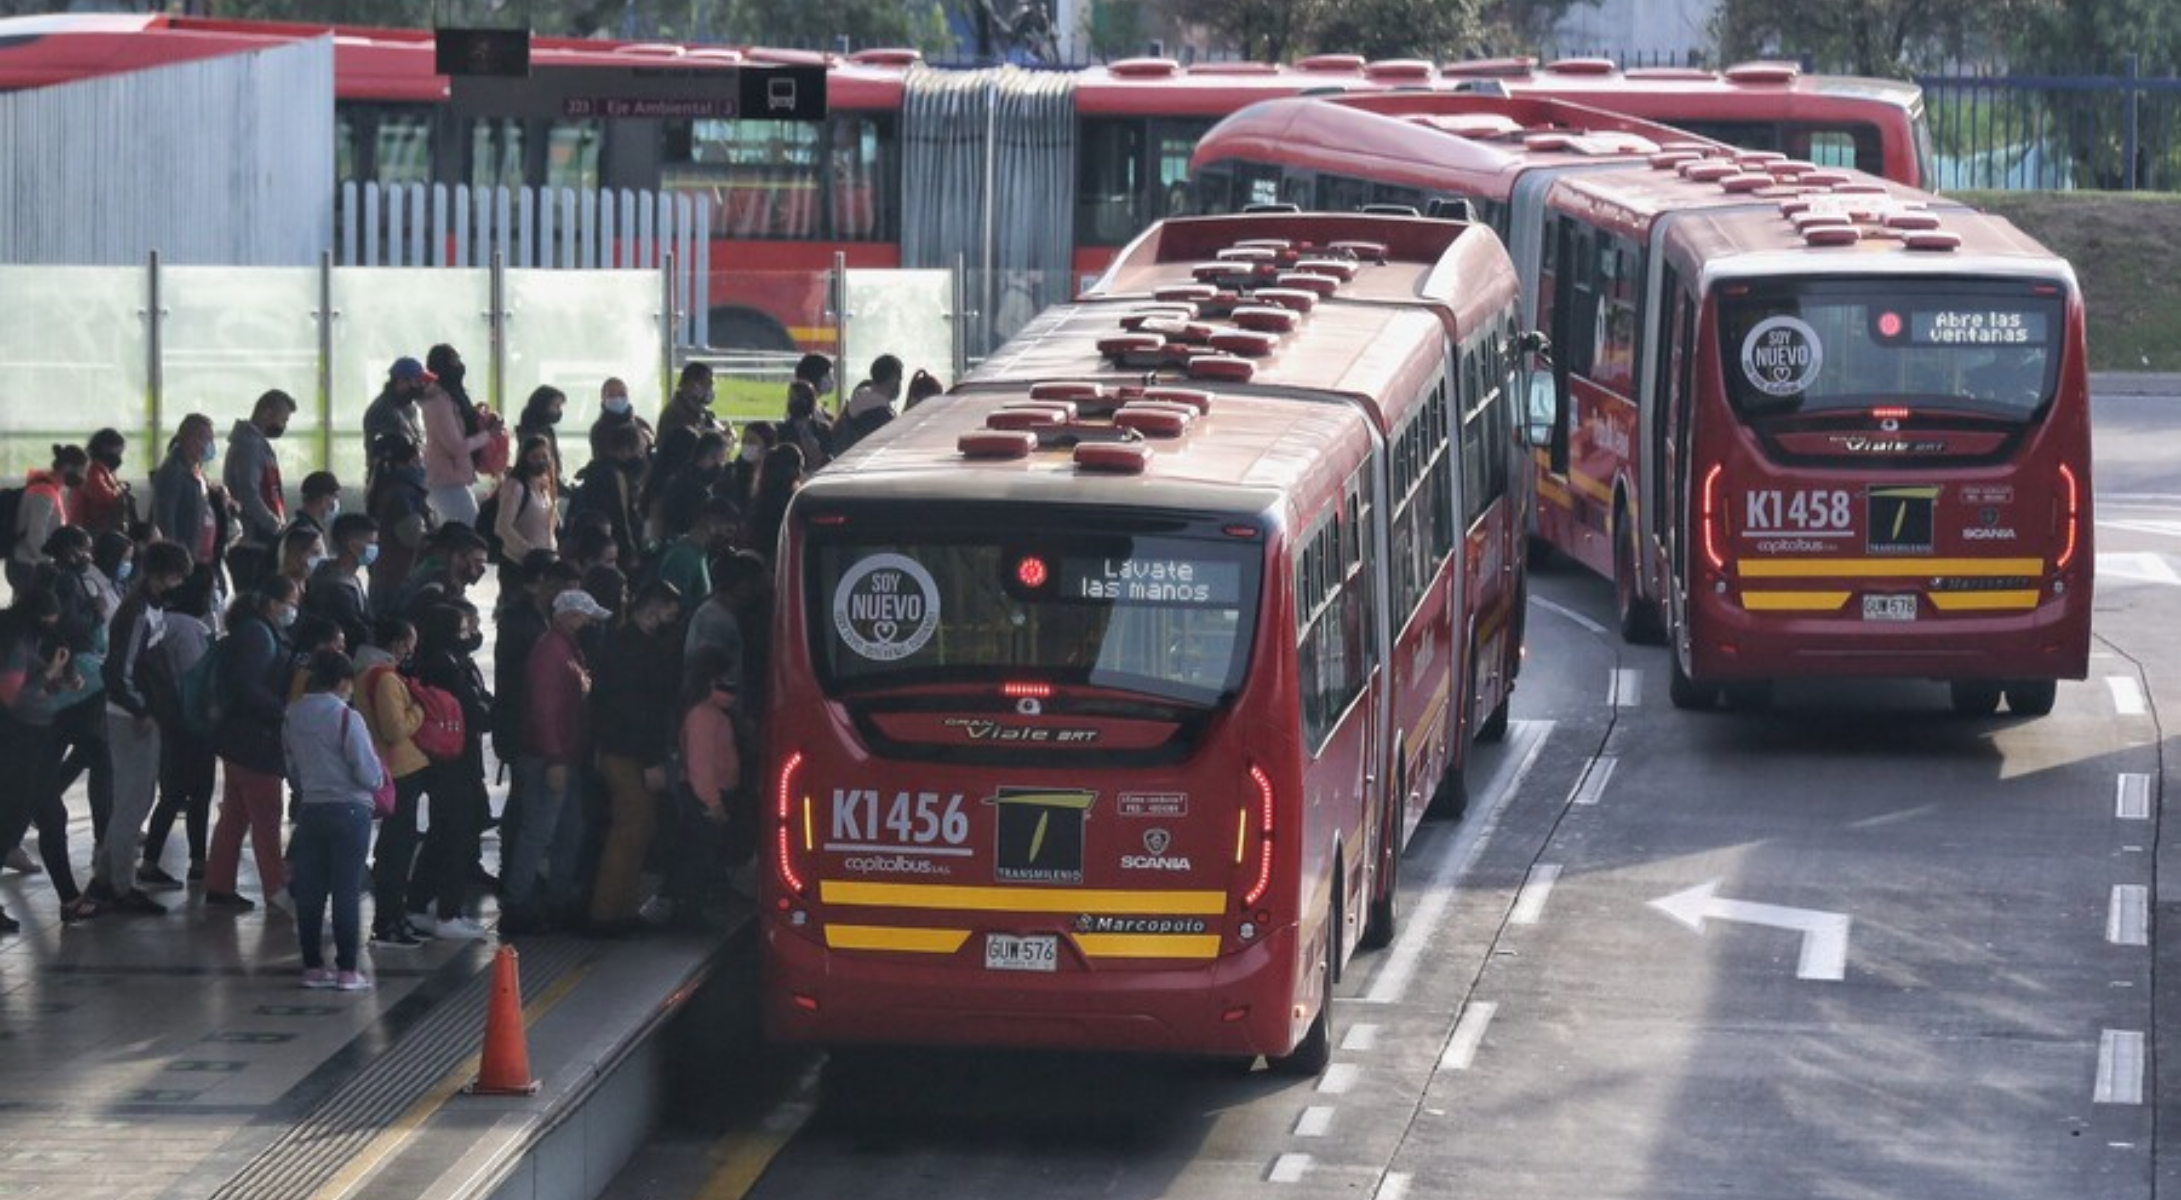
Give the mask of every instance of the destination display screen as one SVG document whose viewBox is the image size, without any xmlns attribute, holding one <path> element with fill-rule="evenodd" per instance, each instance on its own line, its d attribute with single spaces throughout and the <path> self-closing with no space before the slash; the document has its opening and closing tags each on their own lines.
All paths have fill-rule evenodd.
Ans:
<svg viewBox="0 0 2181 1200">
<path fill-rule="evenodd" d="M 1242 572 L 1239 563 L 1170 556 L 1131 556 L 1123 557 L 1069 557 L 1057 563 L 1057 596 L 1064 600 L 1134 605 L 1187 606 L 1234 608 L 1241 602 Z"/>
<path fill-rule="evenodd" d="M 1912 339 L 1918 345 L 1955 346 L 2043 346 L 2049 341 L 2047 317 L 2043 312 L 1986 308 L 1949 308 L 1912 311 L 1910 324 Z"/>
</svg>

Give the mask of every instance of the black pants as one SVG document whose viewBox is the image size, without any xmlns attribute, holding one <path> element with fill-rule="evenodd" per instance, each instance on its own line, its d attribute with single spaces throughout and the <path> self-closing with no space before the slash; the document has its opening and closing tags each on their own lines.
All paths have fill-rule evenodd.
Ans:
<svg viewBox="0 0 2181 1200">
<path fill-rule="evenodd" d="M 215 784 L 216 756 L 209 741 L 170 725 L 162 726 L 160 796 L 148 822 L 142 850 L 143 863 L 158 865 L 177 814 L 183 816 L 191 868 L 201 868 L 206 863 L 210 808 Z"/>
<path fill-rule="evenodd" d="M 68 813 L 56 783 L 61 745 L 51 728 L 31 726 L 7 717 L 0 717 L 0 761 L 7 765 L 0 772 L 0 849 L 18 845 L 34 822 L 38 830 L 40 857 L 59 897 L 65 903 L 72 903 L 80 894 L 73 877 L 67 846 Z"/>
<path fill-rule="evenodd" d="M 482 826 L 477 814 L 486 802 L 480 754 L 467 753 L 459 759 L 434 764 L 421 774 L 429 777 L 430 827 L 423 836 L 423 845 L 410 878 L 407 895 L 411 911 L 429 911 L 440 920 L 462 916 L 479 851 Z"/>
<path fill-rule="evenodd" d="M 678 905 L 700 906 L 711 898 L 716 884 L 723 881 L 731 863 L 723 855 L 736 806 L 729 803 L 729 822 L 717 822 L 707 819 L 700 804 L 682 788 L 678 788 L 674 805 L 675 823 L 669 827 L 673 840 L 663 886 L 664 894 Z"/>
<path fill-rule="evenodd" d="M 419 798 L 424 795 L 432 770 L 428 767 L 395 780 L 396 811 L 380 821 L 371 869 L 371 887 L 374 909 L 372 926 L 375 931 L 389 930 L 410 911 L 416 911 L 419 906 L 403 907 L 419 839 L 417 824 Z"/>
<path fill-rule="evenodd" d="M 269 548 L 245 543 L 236 545 L 228 551 L 227 562 L 229 575 L 235 590 L 238 594 L 251 589 L 263 578 L 278 569 L 275 552 Z"/>
<path fill-rule="evenodd" d="M 63 796 L 78 778 L 88 773 L 88 797 L 96 836 L 102 837 L 110 818 L 113 802 L 113 778 L 106 736 L 104 695 L 100 693 L 77 703 L 57 715 L 53 729 L 64 750 L 53 787 Z"/>
</svg>

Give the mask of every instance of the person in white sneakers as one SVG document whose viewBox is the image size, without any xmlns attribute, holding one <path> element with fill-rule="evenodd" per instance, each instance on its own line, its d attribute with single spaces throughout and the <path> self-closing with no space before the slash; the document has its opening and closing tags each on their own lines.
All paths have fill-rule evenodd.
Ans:
<svg viewBox="0 0 2181 1200">
<path fill-rule="evenodd" d="M 354 663 L 338 650 L 322 649 L 310 658 L 305 693 L 288 706 L 281 733 L 289 780 L 297 799 L 296 829 L 289 848 L 296 926 L 303 963 L 303 987 L 369 991 L 372 981 L 360 970 L 361 898 L 375 805 L 374 796 L 384 781 L 383 768 L 365 720 L 351 708 Z M 332 902 L 335 969 L 326 969 L 323 952 L 323 926 L 328 900 Z"/>
</svg>

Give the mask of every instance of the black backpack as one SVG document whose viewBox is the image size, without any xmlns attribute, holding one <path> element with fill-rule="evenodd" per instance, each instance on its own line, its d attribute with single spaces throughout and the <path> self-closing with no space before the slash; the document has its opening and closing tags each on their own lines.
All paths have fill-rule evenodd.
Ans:
<svg viewBox="0 0 2181 1200">
<path fill-rule="evenodd" d="M 0 489 L 0 559 L 12 555 L 21 537 L 21 507 L 25 489 L 21 486 Z"/>
</svg>

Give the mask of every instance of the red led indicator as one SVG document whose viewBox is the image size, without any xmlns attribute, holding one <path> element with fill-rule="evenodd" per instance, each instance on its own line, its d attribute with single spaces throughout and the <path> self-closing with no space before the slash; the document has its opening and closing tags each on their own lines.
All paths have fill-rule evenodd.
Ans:
<svg viewBox="0 0 2181 1200">
<path fill-rule="evenodd" d="M 1044 560 L 1035 556 L 1026 556 L 1018 562 L 1016 569 L 1017 580 L 1024 588 L 1035 589 L 1043 587 L 1049 578 L 1049 568 Z"/>
<path fill-rule="evenodd" d="M 1903 330 L 1903 320 L 1899 314 L 1891 311 L 1880 314 L 1878 321 L 1878 329 L 1881 336 L 1889 339 L 1899 337 Z"/>
</svg>

